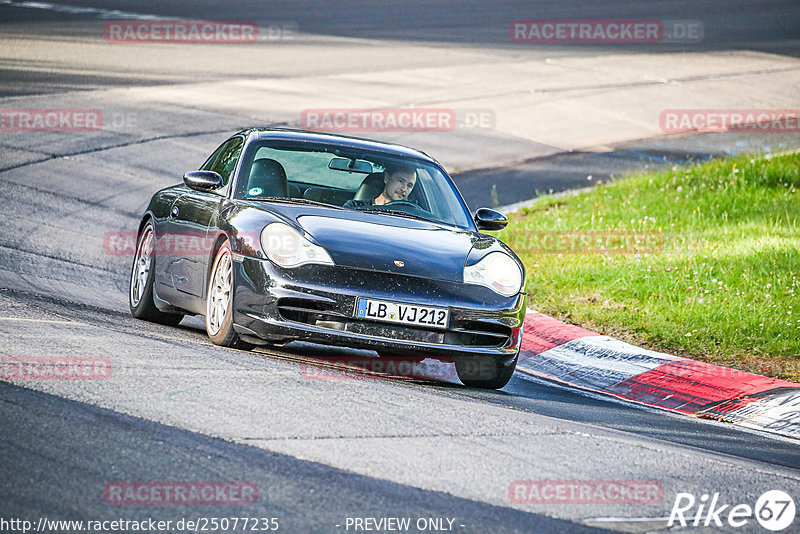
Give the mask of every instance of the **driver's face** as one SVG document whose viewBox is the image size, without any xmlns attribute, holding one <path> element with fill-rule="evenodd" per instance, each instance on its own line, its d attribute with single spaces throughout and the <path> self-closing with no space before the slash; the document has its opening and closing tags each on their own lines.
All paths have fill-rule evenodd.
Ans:
<svg viewBox="0 0 800 534">
<path fill-rule="evenodd" d="M 384 195 L 391 201 L 405 200 L 412 191 L 416 181 L 415 172 L 399 171 L 385 178 L 385 184 Z"/>
</svg>

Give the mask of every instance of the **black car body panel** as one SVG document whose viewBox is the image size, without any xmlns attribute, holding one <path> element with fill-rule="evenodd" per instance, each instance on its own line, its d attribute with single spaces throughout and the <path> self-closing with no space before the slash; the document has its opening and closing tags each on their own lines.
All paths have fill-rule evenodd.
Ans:
<svg viewBox="0 0 800 534">
<path fill-rule="evenodd" d="M 331 153 L 378 154 L 424 162 L 441 170 L 463 206 L 468 211 L 454 185 L 440 165 L 424 153 L 394 145 L 339 136 L 284 130 L 247 130 L 233 137 L 243 139 L 241 154 L 224 187 L 215 191 L 196 191 L 182 184 L 161 190 L 153 196 L 142 221 L 153 220 L 156 238 L 165 241 L 197 237 L 203 244 L 197 251 L 167 244 L 157 253 L 153 302 L 161 310 L 203 315 L 211 265 L 221 242 L 228 241 L 233 255 L 234 281 L 233 328 L 251 343 L 302 340 L 443 358 L 465 355 L 488 355 L 510 362 L 518 351 L 525 310 L 525 293 L 503 296 L 487 287 L 464 282 L 464 266 L 474 264 L 491 252 L 500 251 L 514 259 L 524 276 L 524 265 L 508 246 L 491 236 L 479 232 L 471 216 L 463 228 L 438 222 L 315 204 L 292 199 L 256 200 L 234 198 L 242 162 L 253 157 L 256 143 L 265 140 L 330 147 Z M 265 255 L 258 237 L 266 225 L 276 222 L 287 224 L 327 251 L 335 265 L 307 264 L 291 268 L 279 267 Z M 353 317 L 358 297 L 448 308 L 451 317 L 445 330 L 371 321 Z"/>
<path fill-rule="evenodd" d="M 235 266 L 241 283 L 236 286 L 234 321 L 241 334 L 282 341 L 298 339 L 374 349 L 383 352 L 416 353 L 445 358 L 473 354 L 495 355 L 499 358 L 512 359 L 518 350 L 518 332 L 525 315 L 525 297 L 520 295 L 507 299 L 494 299 L 489 289 L 476 286 L 465 294 L 463 283 L 434 281 L 405 275 L 317 265 L 302 266 L 289 272 L 267 261 L 246 258 Z M 451 313 L 449 327 L 442 331 L 367 321 L 353 317 L 357 297 L 448 307 Z"/>
</svg>

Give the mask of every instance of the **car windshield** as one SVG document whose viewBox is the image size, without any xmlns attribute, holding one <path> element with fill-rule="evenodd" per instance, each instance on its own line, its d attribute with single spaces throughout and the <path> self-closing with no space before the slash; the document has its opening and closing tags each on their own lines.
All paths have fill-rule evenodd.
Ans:
<svg viewBox="0 0 800 534">
<path fill-rule="evenodd" d="M 448 177 L 436 166 L 420 160 L 337 146 L 279 141 L 266 141 L 251 145 L 244 157 L 234 193 L 237 199 L 267 200 L 273 198 L 314 202 L 346 209 L 385 213 L 392 216 L 420 218 L 463 228 L 470 228 L 470 215 Z"/>
</svg>

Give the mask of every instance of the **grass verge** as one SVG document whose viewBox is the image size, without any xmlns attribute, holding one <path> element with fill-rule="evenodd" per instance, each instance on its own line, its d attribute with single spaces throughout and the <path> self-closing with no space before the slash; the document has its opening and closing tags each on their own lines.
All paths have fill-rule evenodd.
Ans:
<svg viewBox="0 0 800 534">
<path fill-rule="evenodd" d="M 590 191 L 541 198 L 514 216 L 506 229 L 496 234 L 515 249 L 526 264 L 530 307 L 564 320 L 658 350 L 800 382 L 800 307 L 797 294 L 800 290 L 800 154 L 773 156 L 744 156 L 679 167 L 667 171 L 633 176 L 599 185 Z"/>
</svg>

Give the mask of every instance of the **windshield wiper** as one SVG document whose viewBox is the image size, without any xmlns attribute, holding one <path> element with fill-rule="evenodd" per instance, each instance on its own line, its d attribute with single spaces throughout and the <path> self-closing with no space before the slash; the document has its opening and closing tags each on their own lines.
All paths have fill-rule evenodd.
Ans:
<svg viewBox="0 0 800 534">
<path fill-rule="evenodd" d="M 247 198 L 244 200 L 271 201 L 277 202 L 292 203 L 320 206 L 338 209 L 345 209 L 335 205 L 312 200 L 301 198 L 276 197 L 270 196 L 256 196 Z"/>
<path fill-rule="evenodd" d="M 370 209 L 366 209 L 358 210 L 369 213 L 384 214 L 389 214 L 394 215 L 421 220 L 428 222 L 432 222 L 439 223 L 439 221 L 419 215 L 403 211 L 398 210 L 384 209 L 376 209 L 372 208 Z"/>
</svg>

